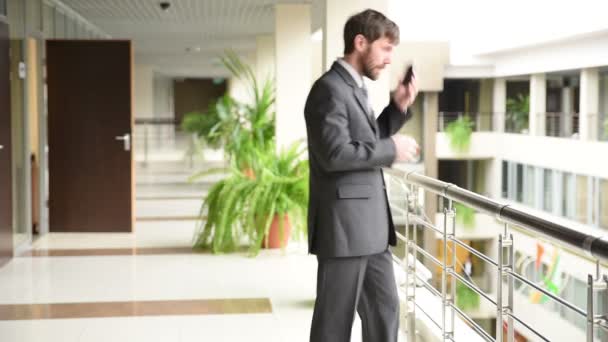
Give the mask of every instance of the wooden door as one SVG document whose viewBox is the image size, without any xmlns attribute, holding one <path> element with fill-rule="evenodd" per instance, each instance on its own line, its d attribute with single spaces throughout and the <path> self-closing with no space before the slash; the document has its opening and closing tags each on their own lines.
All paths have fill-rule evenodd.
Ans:
<svg viewBox="0 0 608 342">
<path fill-rule="evenodd" d="M 132 113 L 132 50 L 130 41 L 48 40 L 47 44 L 48 132 L 49 156 L 49 227 L 51 232 L 131 232 L 134 225 L 134 191 L 133 158 L 130 142 L 133 124 Z"/>
</svg>

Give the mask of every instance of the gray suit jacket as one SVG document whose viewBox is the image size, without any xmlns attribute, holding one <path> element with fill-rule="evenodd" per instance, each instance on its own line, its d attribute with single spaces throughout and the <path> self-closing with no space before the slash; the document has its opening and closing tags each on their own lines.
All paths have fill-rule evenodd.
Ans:
<svg viewBox="0 0 608 342">
<path fill-rule="evenodd" d="M 309 252 L 320 257 L 346 257 L 376 254 L 385 251 L 389 244 L 396 245 L 396 236 L 387 198 L 382 171 L 382 167 L 391 165 L 396 158 L 396 150 L 390 136 L 399 131 L 410 115 L 403 112 L 392 102 L 387 106 L 375 122 L 369 112 L 365 96 L 347 70 L 335 62 L 331 69 L 315 82 L 306 101 L 305 114 L 308 138 L 308 148 L 310 168 L 310 195 L 308 215 L 308 232 Z"/>
</svg>

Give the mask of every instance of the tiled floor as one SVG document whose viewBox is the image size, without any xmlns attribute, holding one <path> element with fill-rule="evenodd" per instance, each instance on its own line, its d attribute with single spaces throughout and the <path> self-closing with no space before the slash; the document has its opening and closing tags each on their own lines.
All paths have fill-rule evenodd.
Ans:
<svg viewBox="0 0 608 342">
<path fill-rule="evenodd" d="M 19 305 L 38 304 L 20 310 L 52 310 L 57 307 L 44 304 L 59 304 L 76 311 L 65 317 L 78 317 L 78 310 L 94 310 L 118 302 L 126 305 L 144 302 L 173 301 L 176 307 L 160 309 L 160 316 L 120 315 L 120 311 L 112 317 L 99 318 L 90 312 L 82 315 L 96 318 L 59 318 L 51 312 L 34 312 L 35 316 L 43 319 L 0 320 L 0 342 L 59 341 L 63 342 L 86 341 L 147 341 L 277 341 L 294 342 L 307 341 L 315 293 L 316 259 L 307 255 L 305 245 L 294 243 L 285 251 L 264 251 L 254 259 L 243 253 L 220 255 L 187 252 L 195 227 L 195 221 L 174 218 L 197 215 L 201 200 L 183 197 L 203 196 L 210 183 L 186 184 L 188 173 L 172 171 L 170 184 L 158 182 L 159 178 L 143 172 L 156 173 L 163 171 L 138 171 L 137 218 L 157 217 L 159 220 L 138 220 L 133 234 L 50 234 L 36 241 L 33 247 L 36 251 L 16 258 L 0 270 L 0 305 Z M 209 302 L 232 300 L 227 314 L 212 311 L 188 314 L 185 307 L 180 315 L 180 305 Z M 238 308 L 248 298 L 269 301 L 270 309 L 242 311 Z M 353 341 L 360 341 L 360 324 L 356 320 Z"/>
</svg>

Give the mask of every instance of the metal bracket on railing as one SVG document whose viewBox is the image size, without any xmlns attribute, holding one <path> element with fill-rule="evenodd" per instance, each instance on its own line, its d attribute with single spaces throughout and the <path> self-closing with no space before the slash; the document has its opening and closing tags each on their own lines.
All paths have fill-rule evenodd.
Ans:
<svg viewBox="0 0 608 342">
<path fill-rule="evenodd" d="M 505 340 L 503 334 L 503 316 L 507 316 L 507 337 L 506 341 L 510 342 L 514 341 L 513 299 L 514 285 L 514 279 L 509 273 L 514 272 L 514 259 L 513 236 L 507 234 L 507 226 L 505 223 L 505 231 L 504 236 L 499 234 L 498 265 L 497 302 L 496 337 L 496 341 L 501 342 Z M 507 284 L 507 297 L 505 300 L 503 293 L 504 281 L 506 280 Z"/>
<path fill-rule="evenodd" d="M 507 205 L 502 205 L 496 214 L 496 218 L 499 222 L 503 222 L 506 225 L 505 221 L 502 216 L 503 210 L 510 206 L 509 204 L 505 204 Z"/>
</svg>

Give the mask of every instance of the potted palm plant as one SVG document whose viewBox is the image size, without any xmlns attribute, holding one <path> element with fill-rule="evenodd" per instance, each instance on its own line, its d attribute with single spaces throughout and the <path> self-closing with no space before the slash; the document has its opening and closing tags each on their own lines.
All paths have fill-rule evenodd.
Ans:
<svg viewBox="0 0 608 342">
<path fill-rule="evenodd" d="M 229 95 L 224 95 L 215 102 L 210 105 L 207 111 L 203 113 L 196 111 L 185 114 L 181 126 L 184 131 L 195 134 L 202 141 L 208 146 L 215 149 L 222 147 L 225 143 L 229 134 L 237 124 L 237 116 L 233 114 L 235 107 L 239 105 Z"/>
<path fill-rule="evenodd" d="M 251 96 L 250 103 L 241 104 L 237 108 L 236 114 L 238 123 L 229 134 L 226 144 L 226 148 L 238 167 L 249 172 L 253 172 L 251 167 L 254 151 L 262 151 L 266 152 L 274 150 L 275 124 L 275 114 L 274 110 L 275 96 L 274 81 L 270 78 L 260 82 L 251 67 L 243 62 L 233 51 L 227 51 L 221 59 L 225 67 L 238 79 L 244 81 L 248 88 Z"/>
<path fill-rule="evenodd" d="M 464 115 L 459 117 L 458 119 L 452 122 L 447 126 L 445 130 L 450 140 L 450 145 L 452 149 L 458 152 L 464 152 L 469 149 L 473 126 L 473 122 L 468 115 Z"/>
<path fill-rule="evenodd" d="M 199 224 L 194 240 L 195 248 L 210 248 L 214 253 L 229 252 L 233 251 L 242 244 L 248 245 L 251 255 L 257 255 L 262 247 L 272 248 L 285 247 L 291 232 L 297 240 L 304 235 L 308 200 L 308 161 L 301 159 L 305 151 L 302 147 L 302 143 L 298 142 L 280 153 L 257 150 L 251 164 L 256 177 L 249 177 L 233 163 L 231 175 L 215 184 L 210 190 L 201 208 L 201 215 L 207 211 L 207 220 Z"/>
<path fill-rule="evenodd" d="M 223 146 L 228 161 L 232 161 L 250 177 L 254 177 L 251 166 L 252 162 L 251 158 L 256 150 L 268 151 L 274 149 L 275 123 L 275 115 L 273 106 L 275 101 L 275 92 L 274 83 L 271 78 L 260 83 L 250 66 L 246 64 L 232 51 L 227 51 L 221 59 L 225 67 L 238 79 L 244 81 L 250 91 L 251 99 L 250 103 L 242 103 L 226 94 L 211 105 L 206 113 L 190 113 L 185 116 L 181 126 L 184 130 L 195 134 L 209 146 L 215 148 Z"/>
</svg>

